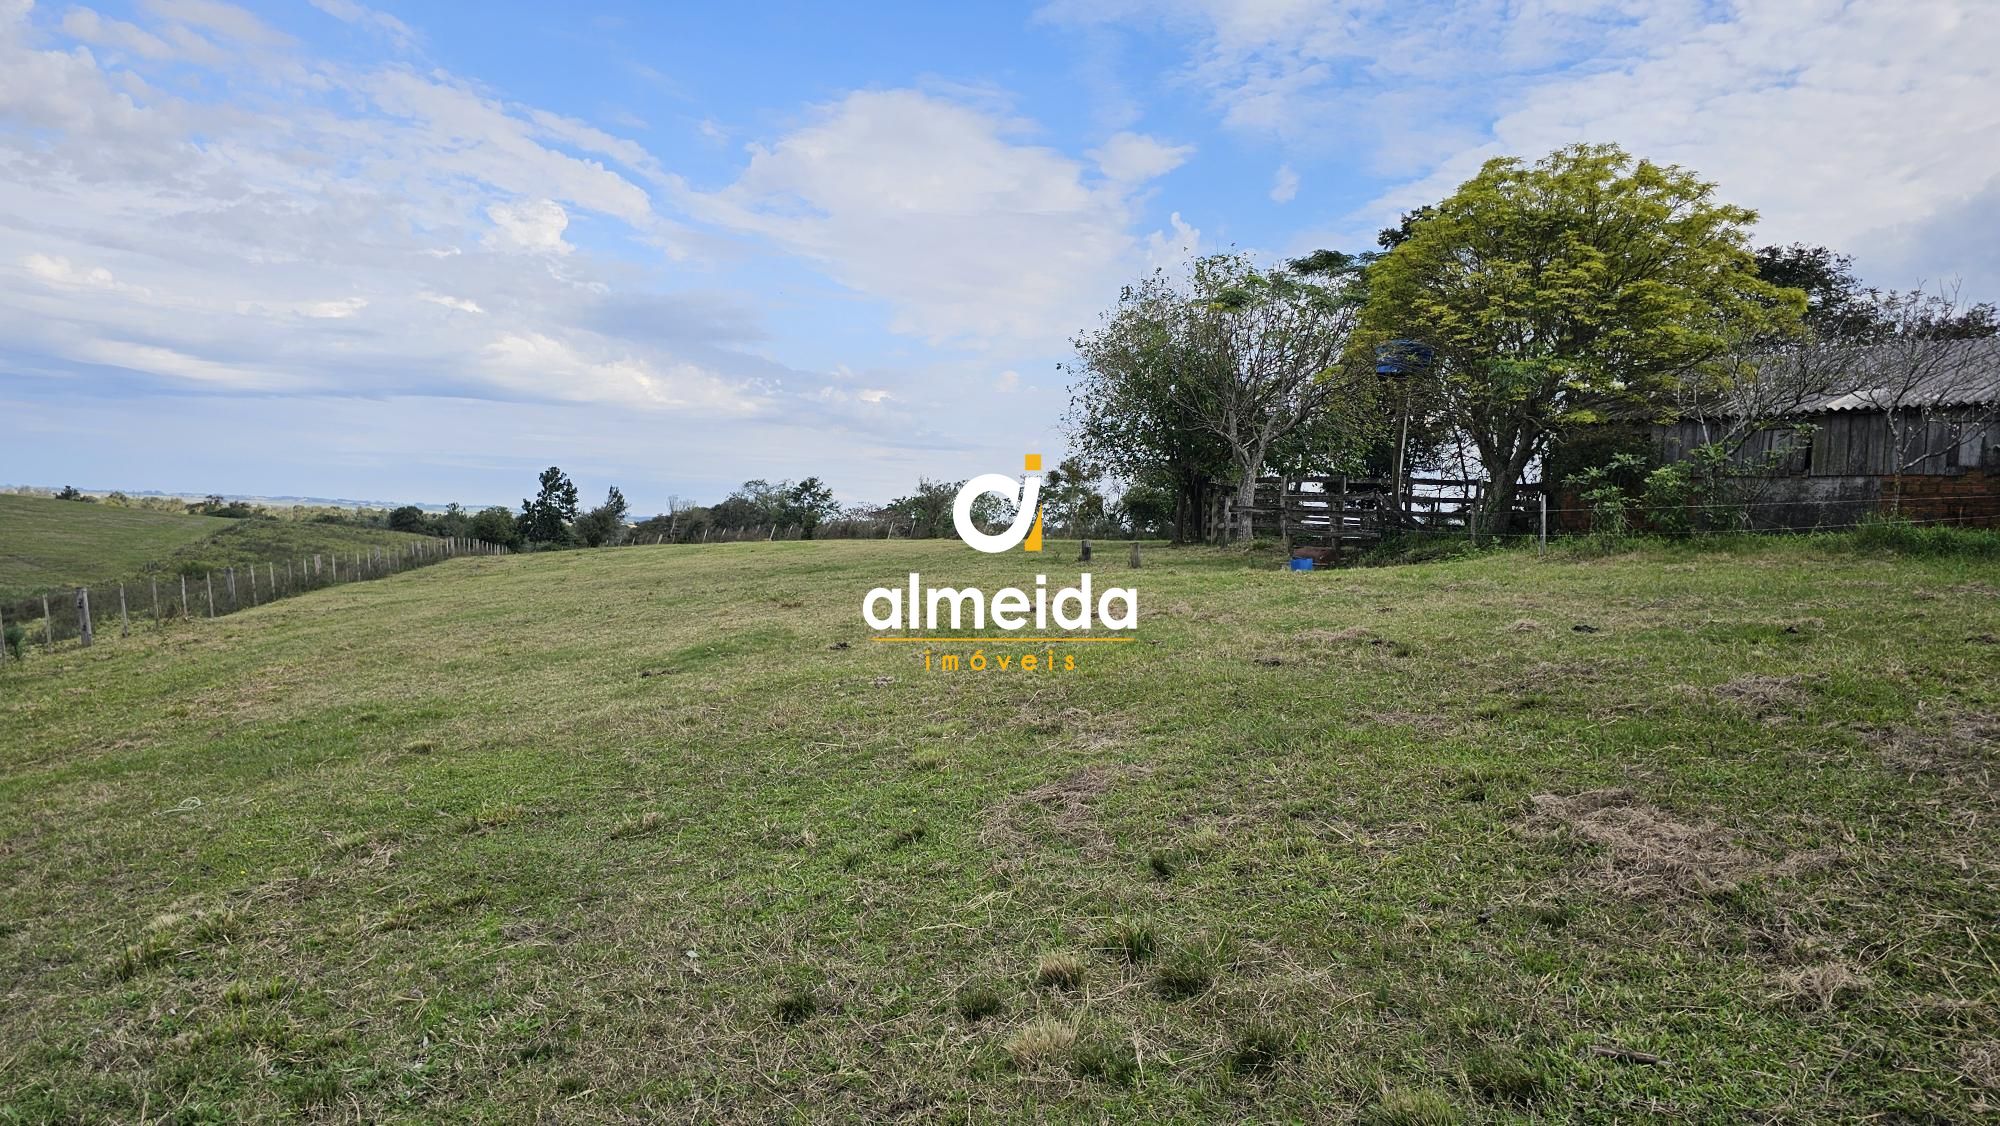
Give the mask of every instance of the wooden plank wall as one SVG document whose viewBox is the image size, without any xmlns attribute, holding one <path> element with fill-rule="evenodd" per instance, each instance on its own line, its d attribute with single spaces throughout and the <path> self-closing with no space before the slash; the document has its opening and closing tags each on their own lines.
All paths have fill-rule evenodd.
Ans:
<svg viewBox="0 0 2000 1126">
<path fill-rule="evenodd" d="M 1743 443 L 1732 460 L 1744 465 L 1761 465 L 1772 451 L 1790 451 L 1794 455 L 1780 464 L 1776 475 L 1845 476 L 1890 476 L 1897 472 L 1894 436 L 1883 413 L 1857 411 L 1830 413 L 1811 418 L 1812 432 L 1803 437 L 1789 429 L 1770 429 L 1753 435 Z M 1981 431 L 1962 431 L 1956 448 L 1951 448 L 1951 423 L 1933 419 L 1924 435 L 1909 435 L 1908 449 L 1933 451 L 1902 472 L 1912 475 L 1951 475 L 1983 467 L 2000 454 L 2000 419 L 1990 423 Z M 1653 428 L 1659 454 L 1667 463 L 1683 459 L 1687 451 L 1713 440 L 1714 430 L 1698 421 L 1684 421 Z"/>
</svg>

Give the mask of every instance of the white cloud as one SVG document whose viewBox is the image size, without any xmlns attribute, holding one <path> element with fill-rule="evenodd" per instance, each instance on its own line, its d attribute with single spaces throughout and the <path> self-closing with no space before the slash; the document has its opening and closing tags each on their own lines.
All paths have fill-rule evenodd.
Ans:
<svg viewBox="0 0 2000 1126">
<path fill-rule="evenodd" d="M 393 15 L 362 5 L 351 0 L 308 0 L 313 7 L 338 20 L 374 31 L 399 47 L 407 48 L 414 44 L 417 37 L 409 26 Z"/>
<path fill-rule="evenodd" d="M 540 333 L 506 333 L 495 338 L 484 351 L 488 374 L 500 384 L 517 386 L 523 391 L 562 399 L 654 408 L 699 407 L 727 414 L 754 413 L 757 405 L 723 380 L 691 364 L 681 363 L 663 367 L 633 355 L 599 355 Z"/>
<path fill-rule="evenodd" d="M 1137 184 L 1161 176 L 1183 164 L 1195 152 L 1192 145 L 1170 145 L 1146 135 L 1130 132 L 1120 132 L 1109 138 L 1102 147 L 1087 154 L 1098 163 L 1101 172 L 1113 182 Z"/>
<path fill-rule="evenodd" d="M 418 299 L 463 312 L 483 315 L 485 311 L 476 301 L 432 292 L 422 292 L 417 295 Z"/>
<path fill-rule="evenodd" d="M 1018 372 L 1013 370 L 1007 370 L 1001 372 L 994 382 L 994 389 L 1002 393 L 1010 393 L 1016 391 L 1020 385 L 1020 377 Z"/>
<path fill-rule="evenodd" d="M 488 245 L 516 249 L 567 255 L 573 248 L 563 241 L 563 233 L 569 223 L 565 209 L 550 199 L 490 204 L 485 211 L 495 226 L 487 238 Z"/>
<path fill-rule="evenodd" d="M 174 49 L 164 40 L 128 22 L 104 18 L 90 8 L 78 7 L 66 11 L 60 26 L 63 32 L 73 38 L 99 46 L 130 52 L 149 59 L 165 59 L 174 56 Z"/>
<path fill-rule="evenodd" d="M 1296 197 L 1300 184 L 1299 174 L 1288 164 L 1282 164 L 1276 171 L 1269 196 L 1275 202 L 1281 204 L 1288 203 Z"/>
<path fill-rule="evenodd" d="M 1084 165 L 1060 152 L 1021 141 L 1026 125 L 964 104 L 914 91 L 858 92 L 819 110 L 808 123 L 768 146 L 752 145 L 749 165 L 734 184 L 719 192 L 686 196 L 689 208 L 713 222 L 766 237 L 784 249 L 821 263 L 837 281 L 890 303 L 893 329 L 930 339 L 1046 350 L 1058 347 L 1083 316 L 1107 303 L 1143 258 L 1130 183 L 1091 180 Z M 1160 168 L 1168 157 L 1150 148 L 1141 163 Z M 1136 160 L 1145 146 L 1130 141 L 1126 149 Z"/>
<path fill-rule="evenodd" d="M 883 389 L 864 389 L 859 391 L 857 396 L 862 402 L 871 404 L 880 403 L 892 397 L 888 391 Z"/>
<path fill-rule="evenodd" d="M 1125 0 L 1062 0 L 1042 12 L 1047 20 L 1074 25 L 1136 24 L 1176 31 L 1188 44 L 1181 80 L 1208 94 L 1227 126 L 1399 183 L 1313 241 L 1366 240 L 1400 211 L 1442 197 L 1494 154 L 1533 158 L 1573 141 L 1615 141 L 1640 156 L 1686 165 L 1718 183 L 1720 197 L 1760 209 L 1762 240 L 1825 243 L 1906 272 L 1888 284 L 1958 273 L 2000 289 L 2000 266 L 1974 247 L 1992 244 L 2000 218 L 1965 204 L 2000 184 L 2000 23 L 1989 0 L 1803 0 L 1784 4 L 1727 0 L 1478 0 L 1474 2 L 1346 3 L 1333 0 L 1173 0 L 1143 5 Z M 1282 171 L 1271 197 L 1282 203 L 1288 191 Z"/>
</svg>

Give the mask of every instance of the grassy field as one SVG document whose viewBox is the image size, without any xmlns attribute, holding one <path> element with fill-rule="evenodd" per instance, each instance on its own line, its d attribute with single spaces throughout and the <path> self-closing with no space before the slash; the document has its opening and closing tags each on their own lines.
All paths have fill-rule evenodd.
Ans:
<svg viewBox="0 0 2000 1126">
<path fill-rule="evenodd" d="M 177 515 L 12 494 L 0 494 L 0 596 L 133 573 L 238 522 L 214 517 Z"/>
<path fill-rule="evenodd" d="M 1097 574 L 1140 587 L 1139 642 L 1075 646 L 1079 669 L 1022 671 L 1020 646 L 983 648 L 987 671 L 926 672 L 924 646 L 871 644 L 858 612 L 863 592 L 919 569 L 930 583 L 1033 584 L 1030 556 L 979 556 L 956 543 L 746 544 L 464 559 L 0 671 L 0 1119 L 808 1120 L 978 1118 L 1369 1121 L 1967 1121 L 2000 1111 L 2000 566 L 1906 558 L 1804 539 L 1722 550 L 1659 548 L 1600 557 L 1507 552 L 1423 566 L 1289 575 L 1240 552 L 1157 550 L 1136 574 L 1112 558 Z"/>
<path fill-rule="evenodd" d="M 128 580 L 143 573 L 203 575 L 226 567 L 295 559 L 315 553 L 347 553 L 372 547 L 397 547 L 426 537 L 381 529 L 304 521 L 183 516 L 36 497 L 0 494 L 0 598 L 29 594 L 47 589 Z"/>
</svg>

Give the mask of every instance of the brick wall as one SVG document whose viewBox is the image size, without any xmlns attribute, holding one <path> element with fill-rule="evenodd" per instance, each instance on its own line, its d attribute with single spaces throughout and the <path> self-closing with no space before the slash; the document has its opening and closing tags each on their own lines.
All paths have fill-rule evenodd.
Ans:
<svg viewBox="0 0 2000 1126">
<path fill-rule="evenodd" d="M 1972 527 L 2000 527 L 2000 473 L 1977 469 L 1951 475 L 1905 476 L 1900 483 L 1900 503 L 1898 499 L 1898 482 L 1884 478 L 1882 508 L 1884 512 L 1894 511 L 1903 519 L 1926 522 L 1939 522 Z"/>
</svg>

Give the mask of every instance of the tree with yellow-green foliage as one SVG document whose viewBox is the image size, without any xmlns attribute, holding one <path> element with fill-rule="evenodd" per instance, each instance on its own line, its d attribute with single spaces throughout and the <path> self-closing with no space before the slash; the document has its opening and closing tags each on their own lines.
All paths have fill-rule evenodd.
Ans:
<svg viewBox="0 0 2000 1126">
<path fill-rule="evenodd" d="M 1804 307 L 1803 294 L 1761 280 L 1748 238 L 1756 212 L 1715 200 L 1714 185 L 1677 166 L 1635 159 L 1616 146 L 1579 144 L 1558 150 L 1532 165 L 1515 158 L 1494 159 L 1427 214 L 1414 217 L 1393 247 L 1369 271 L 1369 294 L 1355 345 L 1374 349 L 1396 339 L 1421 342 L 1435 359 L 1412 380 L 1413 408 L 1464 435 L 1476 450 L 1491 482 L 1485 505 L 1486 525 L 1502 531 L 1524 471 L 1568 429 L 1609 419 L 1658 417 L 1667 407 L 1670 389 L 1692 379 L 1725 378 L 1726 359 L 1744 340 L 1792 331 Z"/>
</svg>

